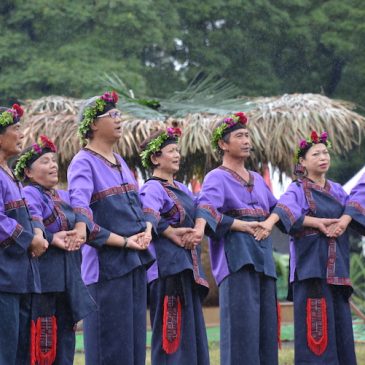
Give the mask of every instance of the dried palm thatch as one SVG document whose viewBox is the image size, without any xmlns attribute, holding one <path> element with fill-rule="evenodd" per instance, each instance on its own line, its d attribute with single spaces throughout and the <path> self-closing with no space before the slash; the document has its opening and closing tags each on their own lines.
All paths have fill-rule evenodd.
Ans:
<svg viewBox="0 0 365 365">
<path fill-rule="evenodd" d="M 309 135 L 313 129 L 320 132 L 326 129 L 333 143 L 333 150 L 337 155 L 349 150 L 360 143 L 365 124 L 365 118 L 353 111 L 355 105 L 348 102 L 337 100 L 332 100 L 324 96 L 315 94 L 293 94 L 269 98 L 258 98 L 253 100 L 254 109 L 247 111 L 250 119 L 249 127 L 255 152 L 252 161 L 254 167 L 259 168 L 261 162 L 269 162 L 281 171 L 290 175 L 293 167 L 293 156 L 298 140 Z M 187 115 L 183 118 L 169 118 L 165 120 L 148 120 L 136 119 L 128 115 L 123 115 L 122 136 L 117 147 L 119 153 L 124 156 L 132 167 L 137 167 L 143 171 L 139 157 L 139 145 L 153 130 L 176 123 L 183 129 L 184 133 L 181 139 L 181 150 L 184 168 L 181 172 L 180 178 L 185 180 L 189 179 L 194 175 L 202 176 L 208 170 L 218 163 L 219 156 L 212 151 L 210 144 L 211 133 L 213 129 L 222 118 L 221 115 L 196 113 Z M 80 148 L 79 140 L 77 136 L 77 117 L 82 100 L 62 97 L 49 96 L 35 101 L 28 101 L 25 108 L 25 135 L 24 146 L 30 145 L 40 134 L 46 134 L 54 140 L 59 150 L 62 177 L 65 178 L 65 171 L 70 161 Z"/>
<path fill-rule="evenodd" d="M 257 107 L 248 113 L 250 117 L 250 128 L 255 149 L 255 160 L 263 162 L 270 162 L 281 171 L 290 175 L 293 167 L 293 155 L 299 140 L 308 136 L 313 129 L 319 132 L 327 131 L 333 143 L 333 154 L 344 154 L 360 143 L 365 129 L 365 118 L 354 111 L 355 105 L 349 102 L 340 100 L 333 100 L 318 94 L 287 94 L 277 97 L 253 99 Z"/>
</svg>

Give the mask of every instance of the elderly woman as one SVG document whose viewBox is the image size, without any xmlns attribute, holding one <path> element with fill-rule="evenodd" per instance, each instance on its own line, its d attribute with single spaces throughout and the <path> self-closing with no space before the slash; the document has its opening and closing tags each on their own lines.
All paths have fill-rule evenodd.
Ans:
<svg viewBox="0 0 365 365">
<path fill-rule="evenodd" d="M 148 270 L 148 277 L 150 293 L 150 308 L 152 331 L 152 364 L 204 365 L 209 364 L 209 352 L 204 320 L 202 312 L 202 301 L 208 291 L 208 284 L 205 278 L 200 259 L 200 244 L 182 243 L 184 235 L 193 233 L 196 210 L 193 196 L 186 186 L 174 179 L 174 175 L 178 172 L 180 163 L 180 156 L 177 143 L 180 130 L 176 128 L 169 128 L 165 131 L 158 131 L 142 144 L 142 164 L 153 171 L 152 177 L 141 187 L 140 196 L 147 221 L 151 222 L 154 229 L 154 235 L 151 250 L 155 253 L 157 262 Z"/>
<path fill-rule="evenodd" d="M 11 108 L 0 108 L 0 220 L 0 314 L 1 321 L 0 332 L 0 364 L 12 365 L 27 364 L 30 356 L 29 351 L 30 313 L 31 292 L 40 292 L 40 286 L 37 257 L 43 254 L 48 245 L 45 239 L 34 234 L 32 222 L 21 185 L 16 179 L 8 166 L 7 161 L 18 154 L 21 150 L 22 135 L 19 122 L 23 112 L 20 106 L 16 104 Z"/>
<path fill-rule="evenodd" d="M 215 228 L 210 240 L 210 252 L 212 271 L 219 288 L 221 335 L 220 347 L 221 351 L 221 364 L 228 365 L 244 364 L 249 365 L 278 365 L 278 356 L 276 284 L 276 274 L 272 251 L 272 242 L 269 236 L 261 241 L 255 240 L 254 233 L 259 221 L 264 221 L 277 202 L 261 175 L 246 168 L 251 151 L 250 131 L 247 127 L 248 120 L 244 113 L 239 112 L 226 118 L 213 130 L 212 145 L 222 156 L 222 165 L 208 173 L 205 177 L 198 200 L 198 212 L 195 229 L 202 235 L 204 226 L 208 223 Z"/>
<path fill-rule="evenodd" d="M 258 237 L 269 233 L 276 222 L 286 232 L 294 236 L 290 249 L 290 280 L 292 284 L 294 305 L 295 343 L 295 365 L 311 364 L 356 365 L 352 324 L 350 308 L 348 301 L 352 291 L 349 275 L 349 237 L 347 227 L 351 220 L 345 209 L 348 196 L 340 185 L 325 178 L 330 165 L 329 149 L 331 144 L 325 131 L 319 136 L 314 130 L 307 139 L 300 142 L 295 157 L 300 178 L 293 182 L 279 200 L 270 217 L 261 224 L 263 231 L 256 232 Z"/>
<path fill-rule="evenodd" d="M 97 308 L 81 278 L 81 258 L 80 251 L 70 251 L 79 248 L 79 244 L 76 240 L 76 233 L 73 229 L 76 222 L 75 214 L 71 208 L 67 191 L 54 189 L 58 182 L 58 169 L 56 147 L 46 136 L 40 136 L 39 141 L 23 151 L 17 162 L 14 171 L 18 179 L 23 180 L 28 184 L 24 189 L 24 194 L 29 206 L 29 210 L 35 223 L 35 230 L 42 236 L 46 236 L 49 243 L 49 247 L 44 255 L 39 258 L 39 267 L 41 282 L 41 294 L 34 294 L 32 300 L 32 329 L 31 333 L 32 353 L 34 364 L 50 364 L 69 365 L 73 364 L 75 348 L 75 324 Z M 47 342 L 41 340 L 47 337 Z"/>
<path fill-rule="evenodd" d="M 146 269 L 154 260 L 147 249 L 151 236 L 146 231 L 147 227 L 139 198 L 137 183 L 132 173 L 121 156 L 112 151 L 122 132 L 121 115 L 116 106 L 118 99 L 117 94 L 108 92 L 89 101 L 83 109 L 78 132 L 83 142 L 87 141 L 86 146 L 73 158 L 68 171 L 68 179 L 71 204 L 81 222 L 76 224 L 78 236 L 85 240 L 88 231 L 87 245 L 83 245 L 82 276 L 98 306 L 98 311 L 84 319 L 84 333 L 86 365 L 106 364 L 111 365 L 144 365 L 146 349 L 146 326 L 147 286 Z"/>
</svg>

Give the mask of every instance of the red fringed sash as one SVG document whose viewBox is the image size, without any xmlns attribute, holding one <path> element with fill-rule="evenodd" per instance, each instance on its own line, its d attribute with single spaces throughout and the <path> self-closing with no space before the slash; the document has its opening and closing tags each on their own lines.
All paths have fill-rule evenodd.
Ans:
<svg viewBox="0 0 365 365">
<path fill-rule="evenodd" d="M 32 321 L 31 326 L 31 365 L 51 365 L 55 360 L 56 356 L 57 334 L 57 325 L 55 315 L 50 317 L 39 317 L 36 321 Z"/>
<path fill-rule="evenodd" d="M 180 298 L 177 296 L 164 296 L 163 318 L 163 322 L 162 345 L 163 349 L 167 354 L 171 354 L 177 351 L 180 344 L 181 332 L 181 317 L 182 311 Z"/>
<path fill-rule="evenodd" d="M 281 333 L 281 306 L 279 302 L 277 302 L 277 330 L 278 344 L 280 350 L 282 348 Z"/>
<path fill-rule="evenodd" d="M 307 301 L 307 340 L 308 346 L 312 352 L 318 356 L 323 354 L 327 347 L 328 342 L 327 321 L 327 311 L 325 298 L 308 298 Z"/>
</svg>

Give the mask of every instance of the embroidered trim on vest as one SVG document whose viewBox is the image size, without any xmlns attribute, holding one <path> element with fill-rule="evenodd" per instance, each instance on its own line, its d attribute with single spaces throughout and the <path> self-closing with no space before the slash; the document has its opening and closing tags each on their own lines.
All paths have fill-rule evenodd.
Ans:
<svg viewBox="0 0 365 365">
<path fill-rule="evenodd" d="M 120 186 L 115 186 L 105 190 L 95 193 L 92 195 L 90 204 L 92 204 L 109 196 L 123 194 L 128 192 L 133 191 L 137 192 L 137 187 L 133 184 L 124 184 Z"/>
<path fill-rule="evenodd" d="M 199 269 L 198 256 L 196 248 L 195 248 L 191 250 L 191 254 L 193 263 L 193 271 L 194 279 L 196 283 L 206 287 L 209 288 L 209 284 L 208 284 L 207 280 L 206 280 L 200 276 Z"/>
<path fill-rule="evenodd" d="M 160 213 L 151 208 L 146 208 L 148 207 L 144 208 L 143 207 L 143 212 L 147 214 L 148 214 L 152 215 L 158 222 L 160 219 Z"/>
<path fill-rule="evenodd" d="M 34 221 L 43 223 L 43 218 L 38 216 L 32 216 L 32 220 Z"/>
<path fill-rule="evenodd" d="M 267 217 L 269 214 L 269 212 L 267 212 L 261 208 L 257 208 L 253 209 L 249 208 L 243 208 L 239 209 L 233 209 L 223 213 L 232 217 L 249 216 L 260 216 Z"/>
<path fill-rule="evenodd" d="M 221 222 L 222 218 L 222 216 L 213 206 L 206 204 L 200 204 L 199 206 L 198 204 L 198 209 L 201 209 L 207 211 L 213 218 L 216 222 L 217 224 Z"/>
<path fill-rule="evenodd" d="M 20 208 L 25 206 L 25 204 L 24 200 L 18 200 L 16 201 L 12 201 L 4 204 L 5 212 L 16 209 Z"/>
<path fill-rule="evenodd" d="M 292 226 L 295 222 L 295 218 L 291 210 L 285 205 L 281 203 L 277 203 L 276 208 L 282 209 L 287 216 Z"/>
<path fill-rule="evenodd" d="M 249 171 L 248 170 L 249 176 L 249 180 L 248 182 L 242 178 L 239 174 L 232 170 L 224 166 L 219 166 L 218 168 L 229 173 L 240 183 L 249 191 L 247 192 L 252 192 L 252 191 L 254 187 L 254 181 L 255 179 L 253 174 Z"/>
<path fill-rule="evenodd" d="M 11 236 L 4 240 L 0 242 L 0 248 L 2 248 L 4 249 L 10 246 L 15 243 L 15 239 L 23 232 L 23 227 L 19 224 L 17 224 Z"/>
<path fill-rule="evenodd" d="M 63 230 L 67 231 L 69 228 L 67 217 L 64 213 L 61 207 L 62 200 L 56 190 L 44 190 L 44 193 L 53 201 L 54 205 L 54 209 L 49 217 L 47 217 L 44 221 L 44 225 L 47 226 L 51 225 L 53 223 L 59 218 L 60 224 L 60 228 L 61 232 Z"/>
</svg>

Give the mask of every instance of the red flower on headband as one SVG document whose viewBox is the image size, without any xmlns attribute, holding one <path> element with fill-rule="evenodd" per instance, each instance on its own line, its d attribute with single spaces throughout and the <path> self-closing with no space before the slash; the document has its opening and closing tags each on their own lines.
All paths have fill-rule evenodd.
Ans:
<svg viewBox="0 0 365 365">
<path fill-rule="evenodd" d="M 169 127 L 168 129 L 167 127 L 167 134 L 171 137 L 180 137 L 182 133 L 180 128 Z"/>
<path fill-rule="evenodd" d="M 24 112 L 24 111 L 20 105 L 18 104 L 13 104 L 12 109 L 14 109 L 16 111 L 17 115 L 18 118 L 19 116 L 19 118 L 23 116 Z"/>
<path fill-rule="evenodd" d="M 115 104 L 118 102 L 119 98 L 118 94 L 114 91 L 113 90 L 111 94 L 113 99 L 113 100 Z"/>
<path fill-rule="evenodd" d="M 239 122 L 243 124 L 247 124 L 248 120 L 247 115 L 246 117 L 245 113 L 242 112 L 238 112 L 234 114 L 235 116 L 239 117 Z"/>
<path fill-rule="evenodd" d="M 40 143 L 38 143 L 42 145 L 42 148 L 49 148 L 52 152 L 56 152 L 57 150 L 56 146 L 54 144 L 47 136 L 43 135 L 42 135 L 39 137 Z"/>
<path fill-rule="evenodd" d="M 319 139 L 318 135 L 316 131 L 312 131 L 311 136 L 311 140 L 315 143 L 319 143 Z"/>
</svg>

